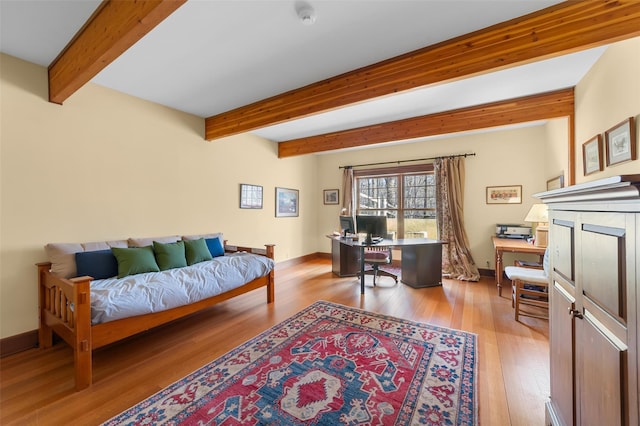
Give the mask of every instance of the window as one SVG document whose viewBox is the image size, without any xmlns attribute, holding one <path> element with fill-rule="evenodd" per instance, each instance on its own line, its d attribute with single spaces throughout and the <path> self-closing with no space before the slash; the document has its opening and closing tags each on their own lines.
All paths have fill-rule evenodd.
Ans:
<svg viewBox="0 0 640 426">
<path fill-rule="evenodd" d="M 437 238 L 436 214 L 435 177 L 432 164 L 422 164 L 424 165 L 397 167 L 380 169 L 359 170 L 354 172 L 356 192 L 357 214 L 364 215 L 382 215 L 387 217 L 387 224 L 388 232 L 395 233 L 395 238 Z"/>
</svg>

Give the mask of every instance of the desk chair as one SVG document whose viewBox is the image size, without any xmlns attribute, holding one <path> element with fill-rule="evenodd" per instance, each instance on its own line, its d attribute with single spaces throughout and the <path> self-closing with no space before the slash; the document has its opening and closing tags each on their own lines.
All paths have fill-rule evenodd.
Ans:
<svg viewBox="0 0 640 426">
<path fill-rule="evenodd" d="M 544 253 L 543 264 L 543 269 L 539 269 L 516 266 L 509 266 L 505 268 L 505 273 L 512 282 L 512 305 L 515 309 L 515 320 L 519 322 L 519 315 L 526 316 L 542 319 L 548 319 L 549 295 L 548 264 L 548 250 Z M 523 310 L 523 305 L 536 307 L 542 309 L 543 313 L 527 310 Z"/>
<path fill-rule="evenodd" d="M 388 276 L 394 279 L 397 285 L 398 279 L 396 275 L 384 270 L 379 269 L 379 265 L 390 264 L 392 261 L 392 247 L 383 247 L 369 246 L 364 249 L 364 261 L 365 265 L 371 265 L 372 269 L 363 271 L 365 275 L 373 275 L 373 285 L 376 286 L 376 279 L 378 275 Z"/>
</svg>

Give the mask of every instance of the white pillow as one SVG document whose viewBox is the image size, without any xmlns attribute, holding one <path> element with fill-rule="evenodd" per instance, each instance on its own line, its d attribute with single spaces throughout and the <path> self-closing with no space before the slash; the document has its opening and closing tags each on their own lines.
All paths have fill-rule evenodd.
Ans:
<svg viewBox="0 0 640 426">
<path fill-rule="evenodd" d="M 116 240 L 112 241 L 106 241 L 83 243 L 50 243 L 45 246 L 45 251 L 50 262 L 52 263 L 51 268 L 51 272 L 58 276 L 69 278 L 77 276 L 77 268 L 75 260 L 75 253 L 111 249 L 109 248 L 116 247 L 124 248 L 128 247 L 126 240 Z"/>
<path fill-rule="evenodd" d="M 139 247 L 152 246 L 154 241 L 165 244 L 172 243 L 176 242 L 180 240 L 180 236 L 174 235 L 176 236 L 169 236 L 149 238 L 129 238 L 128 241 L 129 247 Z"/>
<path fill-rule="evenodd" d="M 183 241 L 184 240 L 196 240 L 202 238 L 206 239 L 219 238 L 221 242 L 221 243 L 225 244 L 224 243 L 223 233 L 209 233 L 211 234 L 190 235 L 186 236 L 182 236 Z"/>
</svg>

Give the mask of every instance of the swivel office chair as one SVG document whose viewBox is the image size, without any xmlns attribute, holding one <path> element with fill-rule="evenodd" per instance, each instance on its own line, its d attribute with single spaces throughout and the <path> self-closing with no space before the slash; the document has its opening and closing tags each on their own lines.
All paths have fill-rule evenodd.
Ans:
<svg viewBox="0 0 640 426">
<path fill-rule="evenodd" d="M 376 279 L 379 275 L 392 277 L 397 285 L 398 277 L 394 274 L 379 268 L 380 265 L 388 264 L 392 263 L 392 247 L 383 247 L 369 246 L 365 248 L 364 255 L 364 261 L 365 265 L 370 265 L 371 269 L 363 271 L 365 275 L 373 275 L 373 285 L 376 286 Z"/>
</svg>

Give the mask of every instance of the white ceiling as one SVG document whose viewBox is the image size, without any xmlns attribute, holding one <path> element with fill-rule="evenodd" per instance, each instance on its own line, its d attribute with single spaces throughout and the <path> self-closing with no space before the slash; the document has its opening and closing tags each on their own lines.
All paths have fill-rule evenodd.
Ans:
<svg viewBox="0 0 640 426">
<path fill-rule="evenodd" d="M 290 0 L 190 0 L 95 77 L 93 83 L 202 117 L 212 116 L 290 90 L 535 11 L 560 2 L 550 0 L 309 0 L 318 17 L 313 25 L 304 25 L 295 14 L 297 2 Z M 446 84 L 435 85 L 351 106 L 259 130 L 252 132 L 269 139 L 279 141 L 437 112 L 575 86 L 605 49 L 599 48 Z M 0 0 L 0 51 L 43 66 L 48 66 L 99 5 L 99 0 Z"/>
</svg>

